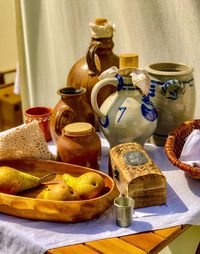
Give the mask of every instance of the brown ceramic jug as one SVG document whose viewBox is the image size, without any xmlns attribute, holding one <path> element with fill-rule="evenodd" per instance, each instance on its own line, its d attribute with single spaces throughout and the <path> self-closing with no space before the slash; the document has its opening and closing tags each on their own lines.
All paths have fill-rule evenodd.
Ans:
<svg viewBox="0 0 200 254">
<path fill-rule="evenodd" d="M 99 81 L 98 78 L 99 74 L 110 67 L 113 66 L 119 67 L 119 60 L 118 56 L 114 54 L 112 50 L 114 46 L 113 39 L 112 41 L 113 33 L 113 25 L 105 19 L 100 18 L 95 20 L 95 24 L 90 24 L 91 30 L 91 34 L 92 38 L 86 55 L 80 59 L 74 64 L 69 73 L 67 80 L 67 86 L 70 86 L 78 88 L 81 86 L 86 88 L 87 92 L 86 94 L 88 103 L 91 104 L 90 96 L 93 86 Z M 113 86 L 107 86 L 102 89 L 99 93 L 97 100 L 99 105 L 100 106 L 106 98 L 116 90 Z"/>
<path fill-rule="evenodd" d="M 91 107 L 87 102 L 85 99 L 86 88 L 81 88 L 77 89 L 73 87 L 66 87 L 61 89 L 60 88 L 57 92 L 61 97 L 61 98 L 54 108 L 52 114 L 50 122 L 50 129 L 52 138 L 55 143 L 56 143 L 58 138 L 61 134 L 62 133 L 62 129 L 67 125 L 74 122 L 87 122 L 93 125 L 94 125 L 94 118 L 93 111 Z"/>
<path fill-rule="evenodd" d="M 96 134 L 95 129 L 91 124 L 82 122 L 77 122 L 68 125 L 63 128 L 62 135 L 58 138 L 57 145 L 58 160 L 69 163 L 83 166 L 88 167 L 95 169 L 99 169 L 100 164 L 101 152 L 101 142 L 99 136 Z"/>
</svg>

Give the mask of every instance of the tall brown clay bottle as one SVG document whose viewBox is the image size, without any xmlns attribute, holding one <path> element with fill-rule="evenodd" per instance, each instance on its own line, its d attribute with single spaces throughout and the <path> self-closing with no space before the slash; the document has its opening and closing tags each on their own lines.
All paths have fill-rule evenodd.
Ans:
<svg viewBox="0 0 200 254">
<path fill-rule="evenodd" d="M 78 88 L 80 87 L 85 87 L 87 91 L 86 98 L 89 104 L 91 104 L 91 99 L 90 97 L 93 86 L 99 81 L 98 76 L 104 71 L 110 67 L 113 66 L 119 67 L 119 57 L 113 53 L 114 42 L 113 41 L 113 33 L 114 27 L 111 23 L 106 20 L 108 19 L 97 18 L 94 24 L 90 24 L 92 38 L 86 55 L 77 61 L 72 67 L 68 75 L 67 82 L 67 86 L 70 86 Z M 97 99 L 100 106 L 107 97 L 115 91 L 115 88 L 112 86 L 107 86 L 101 90 Z"/>
</svg>

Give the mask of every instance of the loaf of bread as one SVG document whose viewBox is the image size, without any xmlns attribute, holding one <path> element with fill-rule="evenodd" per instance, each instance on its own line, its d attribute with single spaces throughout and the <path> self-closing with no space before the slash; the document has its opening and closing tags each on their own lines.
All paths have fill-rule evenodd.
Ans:
<svg viewBox="0 0 200 254">
<path fill-rule="evenodd" d="M 135 208 L 150 206 L 165 204 L 166 202 L 166 178 L 158 167 L 153 161 L 144 149 L 143 147 L 136 143 L 128 143 L 124 144 L 120 144 L 110 149 L 110 157 L 113 176 L 117 187 L 121 195 L 132 197 L 135 201 Z"/>
</svg>

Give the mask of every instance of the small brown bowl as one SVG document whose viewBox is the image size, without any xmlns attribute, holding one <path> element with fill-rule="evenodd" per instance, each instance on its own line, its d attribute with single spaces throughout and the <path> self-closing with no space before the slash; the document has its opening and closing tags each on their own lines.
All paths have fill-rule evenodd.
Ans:
<svg viewBox="0 0 200 254">
<path fill-rule="evenodd" d="M 181 154 L 184 145 L 187 137 L 191 134 L 194 129 L 200 129 L 200 120 L 196 119 L 195 120 L 187 121 L 182 124 L 169 133 L 168 137 L 165 144 L 165 152 L 168 158 L 172 163 L 174 165 L 182 170 L 183 170 L 189 174 L 189 176 L 195 179 L 200 179 L 200 169 L 199 167 L 191 166 L 187 164 L 180 161 L 179 158 Z"/>
</svg>

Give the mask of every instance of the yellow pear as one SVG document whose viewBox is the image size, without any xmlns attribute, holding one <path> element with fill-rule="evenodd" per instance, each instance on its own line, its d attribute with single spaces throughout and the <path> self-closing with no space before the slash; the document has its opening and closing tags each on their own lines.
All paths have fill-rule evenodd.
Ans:
<svg viewBox="0 0 200 254">
<path fill-rule="evenodd" d="M 68 174 L 64 174 L 63 177 L 64 182 L 69 186 L 71 187 L 80 194 L 81 199 L 91 199 L 100 196 L 103 192 L 105 185 L 103 177 L 99 174 L 94 172 L 87 172 L 78 177 L 74 177 L 74 176 Z"/>
<path fill-rule="evenodd" d="M 62 201 L 71 200 L 79 200 L 80 198 L 79 194 L 75 191 L 69 186 L 67 186 L 64 182 L 60 182 L 62 183 L 54 184 L 44 189 L 37 197 L 38 198 L 40 198 L 48 200 L 58 200 Z"/>
<path fill-rule="evenodd" d="M 9 194 L 15 194 L 22 191 L 33 188 L 41 184 L 41 179 L 38 177 L 19 171 L 11 167 L 3 166 L 1 166 L 0 169 L 0 192 L 6 193 Z"/>
</svg>

